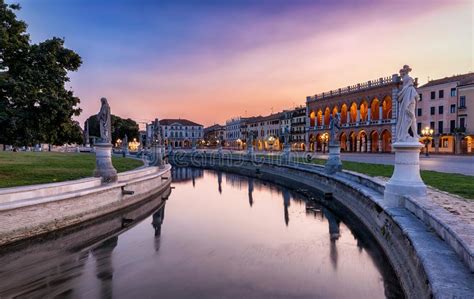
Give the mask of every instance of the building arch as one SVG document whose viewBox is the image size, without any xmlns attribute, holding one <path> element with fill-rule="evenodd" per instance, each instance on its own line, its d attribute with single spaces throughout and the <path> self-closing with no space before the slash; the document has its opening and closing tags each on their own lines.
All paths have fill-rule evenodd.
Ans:
<svg viewBox="0 0 474 299">
<path fill-rule="evenodd" d="M 348 139 L 347 138 L 347 134 L 345 132 L 341 132 L 339 139 L 340 143 L 341 151 L 345 151 L 344 152 L 348 151 L 347 148 L 347 143 Z"/>
<path fill-rule="evenodd" d="M 338 112 L 339 112 L 338 107 L 337 105 L 333 107 L 332 112 L 333 113 L 331 113 L 334 118 L 335 116 Z"/>
<path fill-rule="evenodd" d="M 382 119 L 391 119 L 392 117 L 392 98 L 389 96 L 385 96 L 382 102 Z"/>
<path fill-rule="evenodd" d="M 349 134 L 349 146 L 348 151 L 353 152 L 355 152 L 356 146 L 356 140 L 357 140 L 355 132 L 351 131 Z"/>
<path fill-rule="evenodd" d="M 366 122 L 367 120 L 368 122 L 368 104 L 366 100 L 362 100 L 359 106 L 360 116 L 360 121 Z"/>
<path fill-rule="evenodd" d="M 380 118 L 380 102 L 377 97 L 374 97 L 371 102 L 370 106 L 371 110 L 371 115 L 370 120 L 379 120 Z"/>
<path fill-rule="evenodd" d="M 354 123 L 357 122 L 357 104 L 354 102 L 352 102 L 349 112 L 350 116 L 350 123 Z"/>
<path fill-rule="evenodd" d="M 345 124 L 348 123 L 348 108 L 346 104 L 344 102 L 341 107 L 341 124 Z"/>
<path fill-rule="evenodd" d="M 317 126 L 322 126 L 323 122 L 323 118 L 321 109 L 319 109 L 317 113 Z"/>
<path fill-rule="evenodd" d="M 391 147 L 392 139 L 391 132 L 385 129 L 382 133 L 381 135 L 382 147 L 382 152 L 391 152 Z"/>
<path fill-rule="evenodd" d="M 313 127 L 315 126 L 316 113 L 312 110 L 310 113 L 310 126 Z"/>
<path fill-rule="evenodd" d="M 361 152 L 367 152 L 368 138 L 367 134 L 364 129 L 358 132 L 358 151 Z"/>
<path fill-rule="evenodd" d="M 370 134 L 370 139 L 371 143 L 370 147 L 370 151 L 374 153 L 377 152 L 378 152 L 378 147 L 379 135 L 377 131 L 375 130 L 373 130 Z"/>
<path fill-rule="evenodd" d="M 330 108 L 328 107 L 325 108 L 324 117 L 324 125 L 328 126 L 329 125 L 330 117 Z"/>
</svg>

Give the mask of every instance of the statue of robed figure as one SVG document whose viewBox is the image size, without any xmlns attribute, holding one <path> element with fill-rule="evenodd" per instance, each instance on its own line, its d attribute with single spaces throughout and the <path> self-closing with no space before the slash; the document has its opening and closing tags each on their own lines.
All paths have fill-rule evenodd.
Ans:
<svg viewBox="0 0 474 299">
<path fill-rule="evenodd" d="M 97 116 L 99 122 L 100 132 L 100 142 L 103 143 L 110 144 L 111 142 L 111 116 L 110 107 L 108 103 L 106 98 L 101 98 L 101 108 Z"/>
<path fill-rule="evenodd" d="M 399 105 L 398 114 L 398 118 L 396 126 L 396 142 L 418 142 L 420 137 L 417 133 L 416 120 L 416 104 L 419 99 L 419 96 L 414 86 L 414 81 L 409 75 L 409 73 L 412 69 L 408 65 L 404 65 L 400 71 L 400 75 L 403 83 L 402 88 L 398 93 L 398 101 Z M 411 135 L 410 132 L 410 127 L 411 129 Z"/>
<path fill-rule="evenodd" d="M 333 116 L 334 115 L 330 115 L 330 125 L 329 123 L 330 132 L 329 143 L 332 144 L 338 144 L 336 136 L 340 129 L 340 115 L 341 114 L 337 113 Z"/>
</svg>

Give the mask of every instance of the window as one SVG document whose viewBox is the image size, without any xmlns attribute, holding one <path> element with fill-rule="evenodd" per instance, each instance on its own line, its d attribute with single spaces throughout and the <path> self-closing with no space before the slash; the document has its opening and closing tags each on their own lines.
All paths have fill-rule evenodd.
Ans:
<svg viewBox="0 0 474 299">
<path fill-rule="evenodd" d="M 444 113 L 444 106 L 439 106 L 438 108 L 438 112 L 440 115 Z"/>
<path fill-rule="evenodd" d="M 419 101 L 422 101 L 422 94 L 420 92 L 419 97 Z"/>
<path fill-rule="evenodd" d="M 417 116 L 422 116 L 422 108 L 418 108 L 417 111 Z"/>
<path fill-rule="evenodd" d="M 435 107 L 431 107 L 430 109 L 430 113 L 431 115 L 435 115 Z"/>
<path fill-rule="evenodd" d="M 443 121 L 438 121 L 438 132 L 439 134 L 443 134 Z"/>
<path fill-rule="evenodd" d="M 436 96 L 436 92 L 434 91 L 432 91 L 431 94 L 431 100 L 434 100 Z"/>
<path fill-rule="evenodd" d="M 456 105 L 454 104 L 453 103 L 450 107 L 450 113 L 455 113 L 456 109 Z"/>
<path fill-rule="evenodd" d="M 463 129 L 465 128 L 465 118 L 463 117 L 461 118 L 460 119 L 460 128 Z"/>
<path fill-rule="evenodd" d="M 455 120 L 451 120 L 450 123 L 450 132 L 453 133 L 455 128 Z"/>
<path fill-rule="evenodd" d="M 456 95 L 456 88 L 451 88 L 451 89 L 450 93 L 451 97 L 455 97 Z"/>
<path fill-rule="evenodd" d="M 430 122 L 430 128 L 434 130 L 435 128 L 435 122 L 431 121 L 433 122 Z"/>
<path fill-rule="evenodd" d="M 417 133 L 420 134 L 421 134 L 422 123 L 418 122 L 417 125 Z"/>
<path fill-rule="evenodd" d="M 439 96 L 440 100 L 442 98 L 444 98 L 444 90 L 439 90 Z"/>
<path fill-rule="evenodd" d="M 466 106 L 466 100 L 465 96 L 460 96 L 460 100 L 459 107 L 461 108 L 465 108 Z"/>
</svg>

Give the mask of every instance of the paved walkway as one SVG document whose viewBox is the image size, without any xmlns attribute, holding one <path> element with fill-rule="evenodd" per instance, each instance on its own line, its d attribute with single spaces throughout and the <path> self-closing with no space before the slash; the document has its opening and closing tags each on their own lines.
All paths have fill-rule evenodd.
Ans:
<svg viewBox="0 0 474 299">
<path fill-rule="evenodd" d="M 443 155 L 431 155 L 427 158 L 423 154 L 420 158 L 420 167 L 424 170 L 430 170 L 449 173 L 459 173 L 474 176 L 474 156 L 465 156 Z M 361 153 L 357 154 L 353 153 L 341 153 L 341 159 L 347 161 L 352 161 L 380 164 L 393 165 L 394 163 L 394 154 L 367 154 Z M 316 158 L 320 158 L 327 159 L 327 155 L 317 154 L 312 154 Z"/>
<path fill-rule="evenodd" d="M 462 155 L 464 156 L 452 155 L 431 155 L 427 157 L 420 155 L 420 165 L 421 169 L 449 173 L 456 173 L 474 176 L 474 156 L 470 155 L 471 156 Z M 351 161 L 377 164 L 394 165 L 394 154 L 353 153 L 341 153 L 341 159 L 344 161 Z M 329 155 L 318 153 L 312 153 L 313 158 L 327 159 Z M 281 152 L 265 152 L 255 151 L 256 154 L 269 154 L 267 155 L 281 154 Z M 310 153 L 305 152 L 292 152 L 293 155 L 300 155 L 301 157 L 305 157 Z M 232 150 L 233 153 L 245 153 L 245 151 Z M 211 149 L 206 149 L 206 151 L 215 151 Z M 223 152 L 231 152 L 228 150 L 223 150 Z"/>
</svg>

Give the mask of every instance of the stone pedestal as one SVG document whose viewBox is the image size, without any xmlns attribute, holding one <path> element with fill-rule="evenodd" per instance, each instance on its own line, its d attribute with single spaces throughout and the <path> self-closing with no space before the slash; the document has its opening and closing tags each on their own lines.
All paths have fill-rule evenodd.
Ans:
<svg viewBox="0 0 474 299">
<path fill-rule="evenodd" d="M 152 148 L 152 155 L 153 159 L 151 163 L 149 164 L 152 166 L 156 166 L 163 167 L 164 165 L 163 161 L 162 148 L 160 145 L 153 145 Z"/>
<path fill-rule="evenodd" d="M 101 177 L 103 182 L 107 183 L 117 181 L 117 170 L 113 167 L 111 159 L 112 145 L 103 143 L 98 143 L 94 145 L 96 157 L 96 167 L 93 175 L 96 177 Z"/>
<path fill-rule="evenodd" d="M 395 154 L 395 160 L 394 171 L 392 176 L 385 186 L 384 199 L 390 206 L 398 207 L 403 205 L 402 199 L 404 195 L 417 196 L 426 196 L 427 188 L 421 178 L 420 173 L 419 159 L 420 149 L 424 146 L 417 141 L 413 142 L 399 142 L 393 144 L 392 147 Z"/>
<path fill-rule="evenodd" d="M 285 144 L 283 148 L 282 158 L 282 162 L 287 163 L 290 161 L 291 146 Z"/>
<path fill-rule="evenodd" d="M 247 153 L 248 157 L 252 159 L 254 155 L 254 149 L 253 145 L 249 145 L 251 146 L 248 146 Z"/>
<path fill-rule="evenodd" d="M 326 173 L 331 174 L 333 174 L 337 172 L 342 170 L 342 165 L 340 157 L 340 146 L 339 142 L 335 143 L 330 143 L 329 146 L 329 156 L 327 161 L 325 165 L 325 169 Z"/>
</svg>

